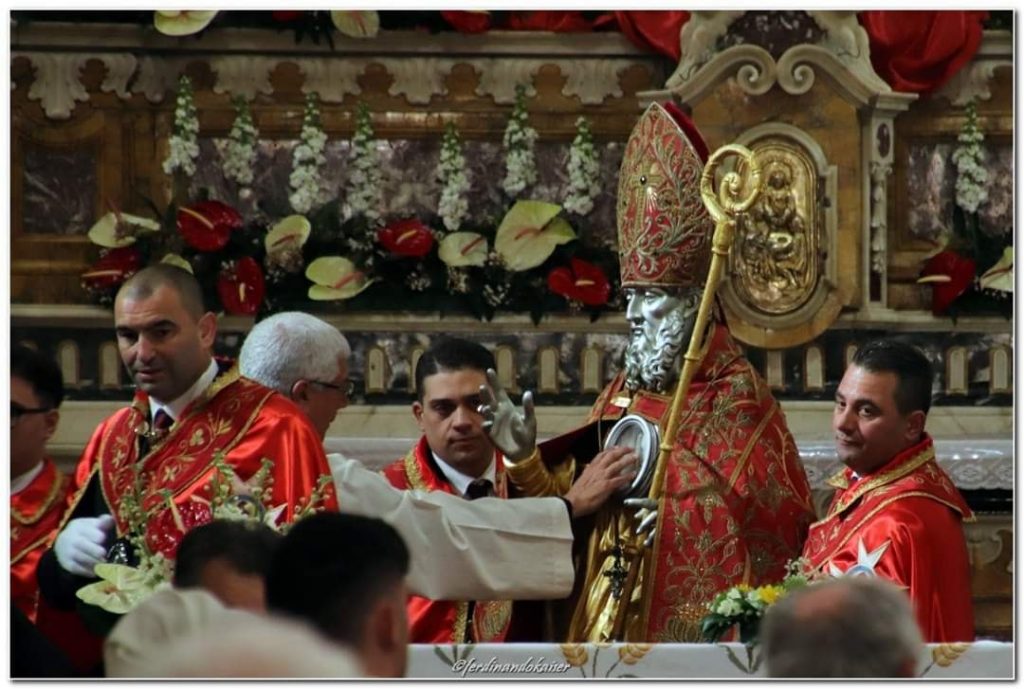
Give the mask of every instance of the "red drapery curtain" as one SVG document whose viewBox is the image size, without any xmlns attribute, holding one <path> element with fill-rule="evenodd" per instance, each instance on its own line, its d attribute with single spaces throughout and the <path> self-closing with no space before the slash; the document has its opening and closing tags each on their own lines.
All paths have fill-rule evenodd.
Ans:
<svg viewBox="0 0 1024 689">
<path fill-rule="evenodd" d="M 982 22 L 988 18 L 988 11 L 923 11 L 865 11 L 858 14 L 859 21 L 869 35 L 873 67 L 880 76 L 896 90 L 925 93 L 938 89 L 971 60 L 977 51 L 982 38 Z M 569 32 L 609 29 L 620 31 L 638 46 L 668 57 L 677 62 L 681 58 L 680 31 L 691 15 L 687 11 L 613 11 L 602 14 L 591 20 L 578 11 L 522 11 L 493 13 L 458 11 L 443 11 L 443 16 L 458 32 L 477 33 L 494 29 Z"/>
<path fill-rule="evenodd" d="M 934 91 L 944 84 L 972 59 L 979 47 L 982 37 L 982 22 L 988 18 L 988 11 L 864 11 L 859 14 L 859 19 L 869 36 L 872 63 L 877 73 L 895 90 L 923 93 Z"/>
<path fill-rule="evenodd" d="M 599 17 L 595 22 L 595 28 L 601 28 L 614 23 L 623 34 L 638 46 L 672 58 L 677 64 L 681 56 L 680 35 L 681 28 L 690 19 L 690 13 L 686 11 L 614 11 Z"/>
</svg>

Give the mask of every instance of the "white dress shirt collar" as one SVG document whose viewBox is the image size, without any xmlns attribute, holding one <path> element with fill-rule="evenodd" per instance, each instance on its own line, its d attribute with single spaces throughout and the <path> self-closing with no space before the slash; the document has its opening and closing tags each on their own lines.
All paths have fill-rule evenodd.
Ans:
<svg viewBox="0 0 1024 689">
<path fill-rule="evenodd" d="M 170 416 L 172 420 L 177 421 L 181 414 L 188 404 L 203 394 L 213 382 L 217 375 L 219 369 L 215 359 L 211 358 L 208 368 L 186 392 L 178 398 L 166 404 L 150 397 L 151 422 L 155 417 L 158 411 L 162 409 Z"/>
<path fill-rule="evenodd" d="M 11 496 L 16 495 L 27 487 L 43 470 L 45 462 L 40 461 L 36 466 L 11 480 Z"/>
<path fill-rule="evenodd" d="M 470 483 L 478 478 L 490 480 L 492 487 L 496 485 L 496 463 L 493 457 L 488 467 L 482 475 L 478 477 L 469 476 L 458 471 L 443 460 L 435 452 L 431 451 L 432 456 L 443 474 L 455 489 L 459 495 L 464 496 Z"/>
</svg>

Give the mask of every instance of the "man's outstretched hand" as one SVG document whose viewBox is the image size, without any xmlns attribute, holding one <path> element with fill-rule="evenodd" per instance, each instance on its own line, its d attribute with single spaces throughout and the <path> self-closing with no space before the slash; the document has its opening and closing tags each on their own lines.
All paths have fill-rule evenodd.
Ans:
<svg viewBox="0 0 1024 689">
<path fill-rule="evenodd" d="M 529 458 L 536 448 L 536 419 L 531 391 L 526 391 L 522 398 L 523 409 L 520 413 L 498 380 L 496 372 L 492 369 L 487 369 L 488 385 L 480 385 L 481 404 L 477 410 L 484 418 L 483 426 L 495 446 L 508 458 L 514 462 Z"/>
<path fill-rule="evenodd" d="M 564 497 L 572 506 L 573 517 L 583 516 L 594 512 L 604 503 L 615 490 L 630 483 L 635 477 L 638 458 L 630 447 L 615 447 L 601 452 L 589 463 Z"/>
</svg>

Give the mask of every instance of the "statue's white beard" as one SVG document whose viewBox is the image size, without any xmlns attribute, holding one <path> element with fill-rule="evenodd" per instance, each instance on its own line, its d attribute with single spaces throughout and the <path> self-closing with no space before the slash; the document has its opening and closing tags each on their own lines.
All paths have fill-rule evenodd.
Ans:
<svg viewBox="0 0 1024 689">
<path fill-rule="evenodd" d="M 691 319 L 686 318 L 683 309 L 677 309 L 667 315 L 659 326 L 652 340 L 648 338 L 646 329 L 631 333 L 630 341 L 626 349 L 624 366 L 627 388 L 632 392 L 642 389 L 665 394 L 676 378 L 680 354 L 688 343 L 686 336 L 690 331 Z"/>
</svg>

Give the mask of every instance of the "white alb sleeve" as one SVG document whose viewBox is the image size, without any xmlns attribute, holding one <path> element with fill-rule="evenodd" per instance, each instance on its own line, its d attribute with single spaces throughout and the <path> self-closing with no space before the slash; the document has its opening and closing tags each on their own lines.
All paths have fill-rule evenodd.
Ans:
<svg viewBox="0 0 1024 689">
<path fill-rule="evenodd" d="M 414 593 L 437 600 L 539 599 L 564 598 L 570 594 L 574 577 L 571 553 L 573 538 L 567 511 L 560 498 L 522 498 L 509 500 L 487 498 L 471 501 L 447 493 L 397 490 L 381 475 L 366 468 L 362 463 L 339 454 L 327 454 L 341 512 L 379 518 L 393 526 L 404 539 L 410 552 L 410 571 L 406 582 Z"/>
</svg>

